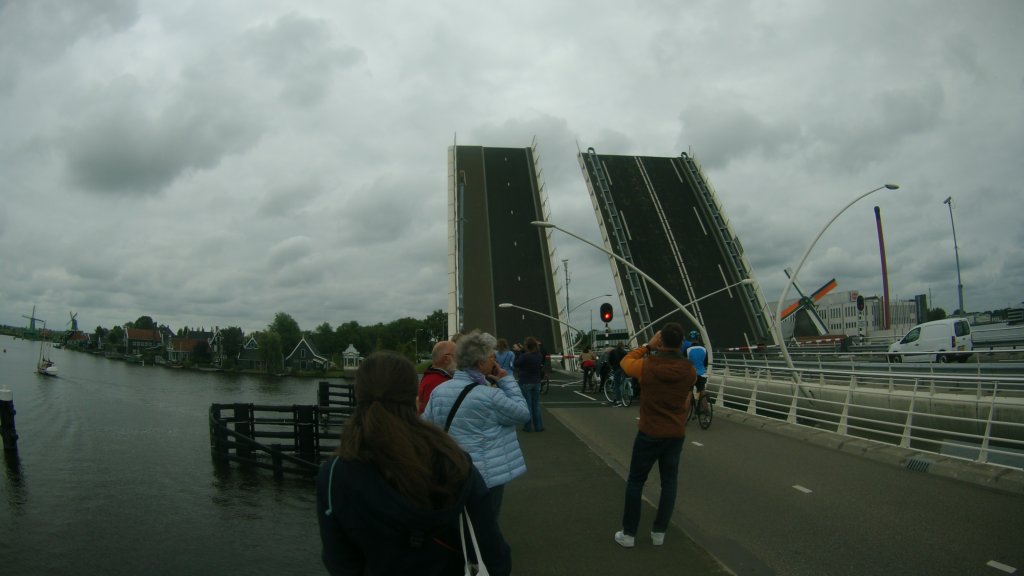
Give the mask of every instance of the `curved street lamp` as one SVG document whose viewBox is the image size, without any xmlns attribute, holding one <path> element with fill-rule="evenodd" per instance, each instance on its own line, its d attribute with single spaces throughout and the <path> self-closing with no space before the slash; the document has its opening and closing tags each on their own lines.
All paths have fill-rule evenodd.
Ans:
<svg viewBox="0 0 1024 576">
<path fill-rule="evenodd" d="M 799 263 L 786 284 L 778 301 L 775 316 L 775 322 L 776 334 L 782 354 L 788 368 L 793 369 L 794 365 L 786 347 L 782 331 L 782 321 L 781 317 L 783 306 L 789 291 L 795 282 L 798 274 L 809 254 L 826 230 L 838 217 L 855 203 L 869 195 L 883 189 L 896 190 L 900 187 L 895 184 L 885 184 L 862 194 L 850 202 L 835 214 L 824 226 L 805 251 Z"/>
<path fill-rule="evenodd" d="M 568 235 L 614 258 L 628 268 L 636 272 L 650 284 L 660 291 L 665 297 L 697 327 L 708 351 L 708 361 L 711 362 L 711 344 L 705 326 L 695 318 L 671 293 L 643 271 L 630 262 L 608 250 L 589 241 L 550 222 L 544 221 L 534 221 L 530 224 L 543 228 L 552 228 Z"/>
<path fill-rule="evenodd" d="M 754 284 L 754 279 L 747 278 L 735 283 L 734 283 L 688 302 L 685 306 L 691 306 L 702 300 L 718 294 L 722 292 L 741 285 L 749 285 Z M 659 322 L 667 318 L 671 315 L 676 313 L 678 310 L 673 310 L 651 322 L 636 332 L 630 340 L 634 340 L 639 335 Z"/>
<path fill-rule="evenodd" d="M 570 313 L 580 308 L 584 304 L 591 302 L 599 298 L 607 297 L 611 297 L 611 294 L 605 294 L 603 295 L 599 295 L 584 301 L 572 308 L 569 312 Z"/>
<path fill-rule="evenodd" d="M 560 323 L 577 332 L 581 332 L 579 329 L 566 322 L 542 312 L 506 302 L 504 303 L 499 303 L 498 308 L 506 309 L 511 308 L 515 308 L 541 316 Z"/>
</svg>

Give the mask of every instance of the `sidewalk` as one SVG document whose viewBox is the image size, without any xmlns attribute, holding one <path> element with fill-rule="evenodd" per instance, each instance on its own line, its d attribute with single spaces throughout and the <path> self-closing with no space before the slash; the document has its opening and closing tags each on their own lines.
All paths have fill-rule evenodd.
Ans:
<svg viewBox="0 0 1024 576">
<path fill-rule="evenodd" d="M 636 574 L 731 574 L 728 570 L 692 541 L 675 525 L 671 526 L 663 546 L 654 548 L 648 535 L 655 510 L 645 501 L 636 548 L 624 549 L 614 542 L 613 535 L 621 526 L 625 479 L 603 460 L 609 456 L 595 453 L 558 419 L 560 411 L 544 410 L 545 431 L 540 433 L 518 433 L 529 471 L 507 485 L 500 519 L 503 531 L 512 548 L 514 575 Z M 656 469 L 647 484 L 657 486 Z M 628 464 L 629 454 L 616 454 L 615 459 L 625 458 Z"/>
</svg>

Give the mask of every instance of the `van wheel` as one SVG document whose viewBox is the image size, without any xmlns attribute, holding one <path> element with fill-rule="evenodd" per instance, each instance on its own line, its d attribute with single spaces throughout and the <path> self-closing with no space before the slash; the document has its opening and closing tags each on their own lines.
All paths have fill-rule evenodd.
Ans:
<svg viewBox="0 0 1024 576">
<path fill-rule="evenodd" d="M 943 364 L 948 363 L 949 359 L 948 356 L 943 354 L 944 355 L 939 355 L 936 357 L 936 361 Z"/>
</svg>

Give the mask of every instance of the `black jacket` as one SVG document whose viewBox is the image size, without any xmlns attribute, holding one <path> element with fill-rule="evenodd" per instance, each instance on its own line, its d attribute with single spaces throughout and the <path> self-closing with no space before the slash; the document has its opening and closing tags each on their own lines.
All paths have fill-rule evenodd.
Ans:
<svg viewBox="0 0 1024 576">
<path fill-rule="evenodd" d="M 504 576 L 511 573 L 511 554 L 497 524 L 487 487 L 476 468 L 471 465 L 471 474 L 458 503 L 449 508 L 434 510 L 417 509 L 380 476 L 374 468 L 362 462 L 332 459 L 322 464 L 317 480 L 318 516 L 323 547 L 322 559 L 330 574 L 375 575 L 463 575 L 463 560 L 457 519 L 464 506 L 471 517 L 485 563 L 493 576 Z M 467 531 L 466 540 L 472 558 L 472 544 Z"/>
</svg>

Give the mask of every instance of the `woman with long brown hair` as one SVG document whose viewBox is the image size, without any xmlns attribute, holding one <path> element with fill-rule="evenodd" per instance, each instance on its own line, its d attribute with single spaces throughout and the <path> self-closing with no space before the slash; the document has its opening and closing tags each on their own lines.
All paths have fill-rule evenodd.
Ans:
<svg viewBox="0 0 1024 576">
<path fill-rule="evenodd" d="M 417 377 L 412 363 L 394 352 L 378 352 L 365 359 L 357 370 L 355 386 L 356 409 L 343 428 L 336 456 L 322 466 L 318 478 L 318 513 L 325 565 L 331 574 L 463 574 L 464 564 L 460 540 L 460 517 L 464 511 L 470 517 L 479 542 L 483 561 L 493 576 L 511 573 L 510 549 L 501 534 L 484 480 L 462 448 L 441 429 L 422 419 L 416 409 Z"/>
</svg>

